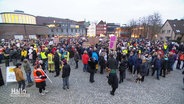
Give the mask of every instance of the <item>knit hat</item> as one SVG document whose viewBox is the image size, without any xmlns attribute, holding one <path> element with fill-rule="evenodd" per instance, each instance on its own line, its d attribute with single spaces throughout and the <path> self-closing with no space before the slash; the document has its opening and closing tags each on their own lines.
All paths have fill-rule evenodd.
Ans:
<svg viewBox="0 0 184 104">
<path fill-rule="evenodd" d="M 67 64 L 67 62 L 65 58 L 63 61 L 63 64 Z"/>
</svg>

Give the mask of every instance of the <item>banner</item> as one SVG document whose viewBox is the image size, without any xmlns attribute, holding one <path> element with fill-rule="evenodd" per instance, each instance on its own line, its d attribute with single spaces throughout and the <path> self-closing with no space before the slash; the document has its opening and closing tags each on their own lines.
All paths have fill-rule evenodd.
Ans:
<svg viewBox="0 0 184 104">
<path fill-rule="evenodd" d="M 111 49 L 116 50 L 116 46 L 117 38 L 115 35 L 112 35 L 110 38 L 109 47 L 110 51 Z"/>
<path fill-rule="evenodd" d="M 82 46 L 83 48 L 87 48 L 91 46 L 92 45 L 88 42 L 83 42 Z"/>
<path fill-rule="evenodd" d="M 16 79 L 16 78 L 13 68 L 14 70 L 15 66 L 10 66 L 6 68 L 6 82 L 17 82 Z"/>
<path fill-rule="evenodd" d="M 91 45 L 95 45 L 95 44 L 99 43 L 99 37 L 89 37 L 88 40 Z"/>
<path fill-rule="evenodd" d="M 59 38 L 57 37 L 54 38 L 54 43 L 58 44 L 59 42 Z"/>
</svg>

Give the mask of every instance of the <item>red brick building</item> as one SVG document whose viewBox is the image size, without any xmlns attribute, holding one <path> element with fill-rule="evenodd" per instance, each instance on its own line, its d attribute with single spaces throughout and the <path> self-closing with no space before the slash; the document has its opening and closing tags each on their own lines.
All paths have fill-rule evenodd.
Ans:
<svg viewBox="0 0 184 104">
<path fill-rule="evenodd" d="M 96 36 L 100 36 L 102 34 L 106 36 L 107 31 L 107 27 L 106 22 L 104 22 L 101 20 L 96 26 Z"/>
</svg>

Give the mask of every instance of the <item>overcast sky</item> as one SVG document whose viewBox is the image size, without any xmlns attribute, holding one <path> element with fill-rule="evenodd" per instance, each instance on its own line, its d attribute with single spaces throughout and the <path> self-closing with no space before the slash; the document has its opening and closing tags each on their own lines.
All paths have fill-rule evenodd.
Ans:
<svg viewBox="0 0 184 104">
<path fill-rule="evenodd" d="M 48 16 L 62 18 L 67 18 L 72 19 L 77 21 L 81 21 L 86 19 L 86 21 L 99 22 L 97 21 L 103 20 L 109 23 L 111 22 L 116 23 L 124 24 L 128 24 L 130 20 L 135 19 L 153 14 L 155 12 L 157 12 L 161 14 L 164 23 L 166 19 L 179 19 L 184 18 L 184 0 L 0 0 L 0 12 L 12 12 L 15 10 L 21 10 L 28 14 L 31 14 L 37 16 Z"/>
</svg>

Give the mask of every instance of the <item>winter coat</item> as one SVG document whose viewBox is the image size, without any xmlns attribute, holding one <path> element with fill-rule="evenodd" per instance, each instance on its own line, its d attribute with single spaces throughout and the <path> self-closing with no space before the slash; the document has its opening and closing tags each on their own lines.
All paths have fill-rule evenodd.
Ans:
<svg viewBox="0 0 184 104">
<path fill-rule="evenodd" d="M 161 69 L 162 65 L 162 60 L 157 58 L 156 59 L 154 65 L 155 69 Z"/>
<path fill-rule="evenodd" d="M 83 54 L 82 56 L 82 60 L 83 64 L 88 64 L 89 57 L 88 54 Z"/>
<path fill-rule="evenodd" d="M 31 68 L 29 63 L 27 62 L 28 63 L 23 63 L 23 66 L 26 73 L 31 72 Z"/>
<path fill-rule="evenodd" d="M 76 52 L 74 55 L 74 59 L 75 61 L 79 61 L 80 58 L 79 53 Z"/>
<path fill-rule="evenodd" d="M 134 56 L 130 56 L 128 59 L 129 66 L 130 65 L 134 65 L 135 64 L 135 60 Z"/>
<path fill-rule="evenodd" d="M 14 68 L 14 72 L 16 77 L 16 80 L 19 81 L 25 80 L 24 75 L 23 77 L 23 73 L 20 68 Z"/>
<path fill-rule="evenodd" d="M 70 76 L 70 69 L 71 71 L 70 65 L 66 64 L 64 64 L 62 71 L 62 78 L 65 78 Z"/>
<path fill-rule="evenodd" d="M 92 58 L 96 60 L 94 61 L 98 61 L 98 56 L 97 52 L 93 51 L 95 52 L 92 52 Z"/>
<path fill-rule="evenodd" d="M 121 72 L 125 71 L 128 67 L 128 61 L 126 60 L 122 60 L 119 66 L 119 71 Z"/>
<path fill-rule="evenodd" d="M 96 68 L 96 62 L 93 60 L 89 60 L 88 63 L 88 69 L 89 73 L 94 73 Z"/>
<path fill-rule="evenodd" d="M 103 56 L 100 56 L 99 59 L 99 65 L 101 66 L 105 66 L 106 61 L 105 60 Z"/>
<path fill-rule="evenodd" d="M 118 78 L 116 72 L 112 72 L 112 71 L 109 73 L 108 80 L 109 85 L 113 86 L 111 87 L 114 88 L 118 88 Z"/>
<path fill-rule="evenodd" d="M 107 67 L 111 69 L 117 69 L 118 67 L 117 61 L 112 57 L 110 57 L 107 62 Z"/>
<path fill-rule="evenodd" d="M 33 56 L 32 55 L 34 61 L 35 59 L 36 61 L 37 55 L 36 50 L 33 50 L 32 54 Z"/>
</svg>

